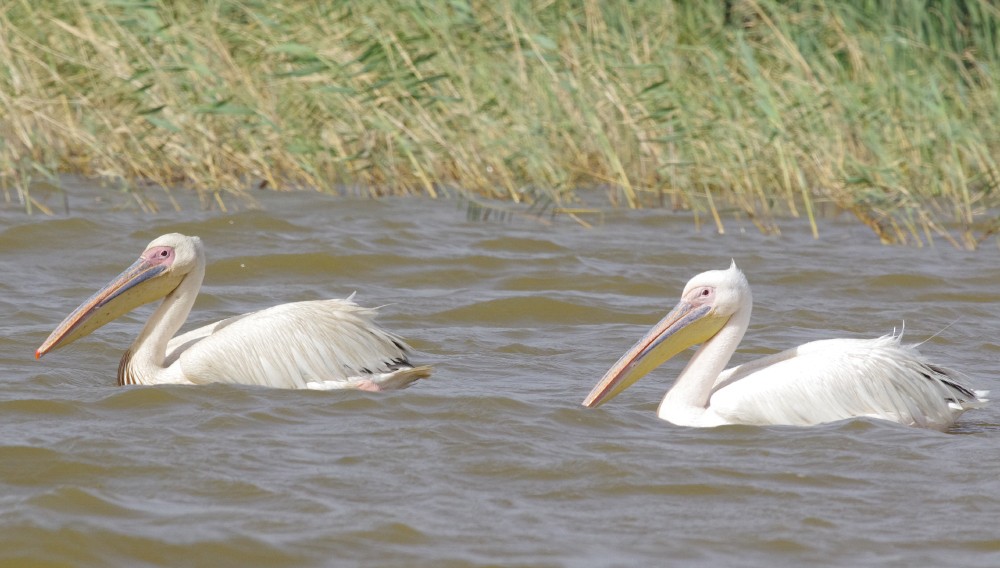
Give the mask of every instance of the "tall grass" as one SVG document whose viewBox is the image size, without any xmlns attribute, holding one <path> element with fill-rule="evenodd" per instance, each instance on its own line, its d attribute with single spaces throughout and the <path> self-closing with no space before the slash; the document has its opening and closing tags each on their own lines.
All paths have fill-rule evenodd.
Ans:
<svg viewBox="0 0 1000 568">
<path fill-rule="evenodd" d="M 39 179 L 56 185 L 61 172 L 99 176 L 138 196 L 144 187 L 189 187 L 220 205 L 253 187 L 339 191 L 351 187 L 376 195 L 461 193 L 473 199 L 501 199 L 569 212 L 583 196 L 602 191 L 614 205 L 684 207 L 724 232 L 727 218 L 751 218 L 763 231 L 778 231 L 782 216 L 807 216 L 818 235 L 818 215 L 849 210 L 887 242 L 928 243 L 940 238 L 969 249 L 997 231 L 1000 140 L 995 120 L 1000 108 L 1000 8 L 988 0 L 730 0 L 726 2 L 476 1 L 275 2 L 268 0 L 69 0 L 45 3 L 15 0 L 0 7 L 0 109 L 0 183 L 29 207 L 46 205 L 29 193 Z"/>
</svg>

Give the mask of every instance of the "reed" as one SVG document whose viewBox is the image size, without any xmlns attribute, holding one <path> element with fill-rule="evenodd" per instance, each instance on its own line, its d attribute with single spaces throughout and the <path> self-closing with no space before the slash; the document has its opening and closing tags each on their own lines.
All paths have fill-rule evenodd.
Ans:
<svg viewBox="0 0 1000 568">
<path fill-rule="evenodd" d="M 848 210 L 886 242 L 932 243 L 938 238 L 969 249 L 997 232 L 1000 137 L 994 121 L 1000 105 L 1000 8 L 988 0 L 833 0 L 692 2 L 565 0 L 545 2 L 275 2 L 264 0 L 68 0 L 61 2 L 11 1 L 0 8 L 0 57 L 8 64 L 0 79 L 0 182 L 9 199 L 19 198 L 28 208 L 48 206 L 30 193 L 37 182 L 57 185 L 60 173 L 99 176 L 140 199 L 151 188 L 193 187 L 206 203 L 224 204 L 256 187 L 393 194 L 463 195 L 481 206 L 493 199 L 582 214 L 579 203 L 599 192 L 612 204 L 630 207 L 668 206 L 690 210 L 722 231 L 732 217 L 749 218 L 764 231 L 779 231 L 784 216 L 807 216 L 818 236 L 820 215 Z"/>
</svg>

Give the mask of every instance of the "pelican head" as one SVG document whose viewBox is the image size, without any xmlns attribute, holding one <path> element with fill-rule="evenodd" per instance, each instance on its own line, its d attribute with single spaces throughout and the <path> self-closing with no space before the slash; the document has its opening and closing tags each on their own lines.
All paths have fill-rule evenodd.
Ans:
<svg viewBox="0 0 1000 568">
<path fill-rule="evenodd" d="M 654 369 L 690 346 L 702 343 L 714 337 L 737 312 L 752 305 L 752 300 L 749 283 L 733 261 L 729 269 L 708 271 L 697 275 L 688 282 L 677 305 L 619 359 L 592 390 L 583 402 L 584 406 L 595 407 L 613 398 Z"/>
<path fill-rule="evenodd" d="M 78 339 L 87 335 L 109 322 L 142 305 L 167 296 L 177 288 L 186 275 L 200 265 L 204 266 L 204 256 L 200 238 L 171 233 L 158 237 L 151 242 L 135 262 L 81 305 L 62 322 L 36 351 L 36 359 L 55 349 L 69 344 Z"/>
</svg>

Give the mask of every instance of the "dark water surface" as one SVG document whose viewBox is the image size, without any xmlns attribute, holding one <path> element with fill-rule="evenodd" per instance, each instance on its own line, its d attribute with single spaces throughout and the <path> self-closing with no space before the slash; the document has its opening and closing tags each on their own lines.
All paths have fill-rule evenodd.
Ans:
<svg viewBox="0 0 1000 568">
<path fill-rule="evenodd" d="M 600 409 L 583 409 L 580 401 L 614 360 L 673 305 L 689 276 L 737 261 L 754 287 L 754 318 L 735 362 L 822 337 L 876 337 L 905 323 L 908 340 L 926 342 L 921 350 L 1000 398 L 1000 252 L 994 247 L 975 252 L 881 247 L 864 227 L 848 221 L 828 221 L 815 242 L 805 226 L 788 223 L 781 238 L 731 223 L 727 236 L 697 231 L 688 217 L 664 211 L 610 212 L 591 230 L 561 218 L 547 224 L 523 217 L 500 223 L 470 221 L 459 203 L 427 200 L 360 201 L 310 194 L 261 194 L 262 210 L 221 213 L 191 209 L 150 214 L 116 210 L 92 199 L 101 193 L 80 188 L 70 197 L 71 214 L 30 217 L 10 206 L 0 210 L 0 272 L 3 387 L 0 391 L 0 562 L 78 566 L 733 566 L 1000 566 L 1000 403 L 967 414 L 951 433 L 928 432 L 863 419 L 810 428 L 768 427 L 680 428 L 657 420 L 654 408 L 687 357 L 673 361 Z M 32 353 L 64 316 L 133 260 L 153 236 L 172 231 L 200 235 L 210 253 L 205 285 L 189 321 L 192 326 L 287 301 L 356 295 L 359 304 L 382 307 L 380 321 L 418 349 L 413 360 L 435 365 L 435 376 L 405 391 L 380 394 L 288 391 L 226 386 L 116 388 L 117 361 L 152 308 L 147 307 L 38 362 Z"/>
</svg>

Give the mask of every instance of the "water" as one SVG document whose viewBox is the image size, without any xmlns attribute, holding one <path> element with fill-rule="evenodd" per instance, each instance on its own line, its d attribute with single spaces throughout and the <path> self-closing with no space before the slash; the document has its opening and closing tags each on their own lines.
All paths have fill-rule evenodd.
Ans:
<svg viewBox="0 0 1000 568">
<path fill-rule="evenodd" d="M 754 318 L 736 362 L 820 337 L 872 337 L 900 327 L 936 361 L 965 372 L 977 386 L 999 392 L 1000 252 L 880 247 L 865 228 L 845 219 L 826 221 L 816 242 L 803 224 L 785 223 L 783 237 L 770 237 L 730 221 L 727 236 L 697 231 L 688 217 L 664 211 L 610 212 L 591 230 L 564 219 L 543 222 L 526 215 L 501 223 L 469 221 L 461 204 L 426 200 L 361 201 L 310 194 L 259 194 L 261 210 L 140 213 L 116 209 L 127 200 L 80 185 L 71 193 L 69 215 L 27 217 L 12 206 L 0 211 L 3 388 L 0 395 L 0 561 L 47 565 L 102 566 L 618 566 L 663 565 L 995 566 L 1000 564 L 1000 458 L 997 451 L 999 403 L 967 414 L 952 432 L 939 433 L 862 420 L 805 428 L 769 427 L 680 428 L 655 419 L 655 407 L 685 358 L 673 361 L 600 409 L 583 409 L 581 399 L 616 358 L 672 305 L 689 276 L 736 260 L 754 286 Z M 415 361 L 435 365 L 435 376 L 405 391 L 385 393 L 301 392 L 227 386 L 134 388 L 114 387 L 118 359 L 151 309 L 140 311 L 36 362 L 32 352 L 65 315 L 134 259 L 151 238 L 171 230 L 201 236 L 210 254 L 206 281 L 190 322 L 200 324 L 281 302 L 349 295 L 364 305 L 382 306 L 380 321 L 416 347 Z"/>
</svg>

